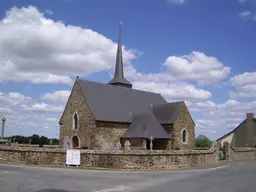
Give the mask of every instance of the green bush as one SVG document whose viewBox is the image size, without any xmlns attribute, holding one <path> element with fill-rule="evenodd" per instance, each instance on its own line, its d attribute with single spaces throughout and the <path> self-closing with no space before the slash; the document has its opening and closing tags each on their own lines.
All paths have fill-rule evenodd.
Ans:
<svg viewBox="0 0 256 192">
<path fill-rule="evenodd" d="M 197 146 L 195 147 L 211 147 L 212 143 L 209 139 L 205 138 L 206 139 L 196 139 L 195 145 Z"/>
</svg>

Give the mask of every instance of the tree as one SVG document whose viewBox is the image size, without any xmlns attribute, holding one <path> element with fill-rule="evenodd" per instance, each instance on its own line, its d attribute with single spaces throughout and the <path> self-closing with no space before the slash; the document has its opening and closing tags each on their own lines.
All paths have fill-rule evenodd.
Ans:
<svg viewBox="0 0 256 192">
<path fill-rule="evenodd" d="M 58 145 L 59 144 L 59 140 L 54 138 L 53 140 L 52 138 L 52 145 Z"/>
<path fill-rule="evenodd" d="M 196 147 L 211 147 L 212 143 L 211 139 L 210 141 L 206 136 L 201 136 L 197 138 L 196 139 L 195 143 Z"/>
<path fill-rule="evenodd" d="M 47 137 L 43 136 L 41 136 L 40 139 L 40 143 L 44 145 L 50 144 L 49 143 L 49 141 Z"/>
<path fill-rule="evenodd" d="M 59 140 L 55 138 L 49 139 L 48 138 L 44 136 L 40 136 L 36 134 L 32 134 L 34 135 L 26 137 L 24 136 L 19 135 L 15 135 L 8 137 L 3 138 L 7 140 L 11 139 L 13 143 L 15 137 L 15 142 L 18 142 L 20 144 L 29 144 L 30 138 L 31 140 L 31 144 L 39 145 L 37 144 L 45 145 L 49 145 L 50 143 L 50 141 L 52 141 L 52 145 L 57 145 L 59 144 Z"/>
<path fill-rule="evenodd" d="M 31 144 L 39 144 L 40 143 L 40 139 L 39 135 L 35 134 L 34 133 L 31 137 L 31 142 L 32 140 Z"/>
</svg>

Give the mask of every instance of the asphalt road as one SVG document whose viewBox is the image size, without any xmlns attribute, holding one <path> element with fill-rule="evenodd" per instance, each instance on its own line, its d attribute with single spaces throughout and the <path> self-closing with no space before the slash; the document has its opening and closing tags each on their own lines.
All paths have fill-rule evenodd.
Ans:
<svg viewBox="0 0 256 192">
<path fill-rule="evenodd" d="M 74 170 L 70 169 L 39 168 L 5 165 L 0 165 L 0 192 L 117 192 L 121 191 L 126 192 L 218 192 L 222 191 L 229 192 L 256 192 L 256 161 L 248 161 L 246 162 L 238 162 L 230 164 L 219 165 L 197 169 L 170 171 L 157 171 L 135 172 L 113 171 Z"/>
</svg>

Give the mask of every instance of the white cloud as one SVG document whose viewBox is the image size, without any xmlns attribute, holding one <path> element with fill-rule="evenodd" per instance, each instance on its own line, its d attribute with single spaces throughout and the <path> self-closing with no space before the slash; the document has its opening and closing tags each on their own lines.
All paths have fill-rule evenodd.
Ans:
<svg viewBox="0 0 256 192">
<path fill-rule="evenodd" d="M 251 92 L 247 91 L 249 92 L 242 92 L 244 91 L 240 92 L 229 91 L 229 94 L 231 99 L 242 98 L 256 98 L 256 93 L 255 91 Z"/>
<path fill-rule="evenodd" d="M 8 93 L 0 93 L 0 118 L 4 115 L 7 119 L 6 124 L 6 128 L 5 135 L 15 135 L 19 134 L 24 135 L 30 135 L 34 133 L 46 134 L 45 127 L 49 127 L 52 131 L 48 131 L 47 135 L 54 137 L 58 137 L 58 120 L 64 108 L 64 104 L 58 104 L 54 103 L 50 104 L 39 101 L 36 101 L 31 98 L 24 95 L 20 93 L 14 92 Z"/>
<path fill-rule="evenodd" d="M 252 12 L 247 10 L 245 11 L 243 11 L 239 13 L 239 17 L 245 18 L 246 17 L 251 16 Z"/>
<path fill-rule="evenodd" d="M 177 4 L 181 5 L 186 3 L 188 1 L 186 0 L 166 0 L 167 2 L 173 4 Z"/>
<path fill-rule="evenodd" d="M 223 103 L 217 104 L 211 108 L 200 111 L 200 119 L 195 121 L 200 125 L 197 131 L 201 133 L 205 133 L 208 131 L 208 135 L 216 139 L 222 136 L 226 133 L 232 130 L 243 121 L 246 117 L 246 113 L 256 113 L 256 101 L 251 101 L 243 102 L 235 100 L 227 100 L 227 101 Z M 213 122 L 215 123 L 204 124 L 198 120 L 202 119 L 207 122 L 208 121 Z M 215 131 L 215 133 L 213 132 L 211 131 Z"/>
<path fill-rule="evenodd" d="M 44 102 L 40 103 L 35 103 L 31 105 L 21 105 L 20 107 L 24 109 L 26 111 L 32 112 L 45 113 L 45 112 L 49 113 L 53 112 L 54 113 L 61 113 L 63 111 L 64 107 L 63 105 L 56 106 L 54 105 L 50 105 L 46 103 L 42 103 Z"/>
<path fill-rule="evenodd" d="M 218 105 L 217 108 L 220 112 L 223 108 L 224 110 L 224 112 L 231 112 L 229 111 L 236 112 L 242 112 L 246 113 L 248 112 L 252 112 L 256 110 L 256 101 L 246 102 L 240 102 L 236 100 L 229 100 L 224 103 Z"/>
<path fill-rule="evenodd" d="M 0 105 L 0 115 L 2 115 L 3 113 L 3 115 L 12 113 L 13 111 L 8 107 L 1 107 Z"/>
<path fill-rule="evenodd" d="M 47 93 L 41 97 L 42 100 L 46 100 L 58 103 L 60 102 L 61 103 L 66 103 L 71 92 L 72 91 L 64 90 L 60 90 L 62 91 L 57 91 L 53 93 Z"/>
<path fill-rule="evenodd" d="M 243 10 L 245 11 L 240 12 L 238 16 L 243 19 L 248 20 L 252 20 L 256 21 L 256 12 L 254 12 L 247 10 Z"/>
<path fill-rule="evenodd" d="M 197 135 L 202 134 L 208 135 L 211 134 L 216 133 L 216 130 L 212 129 L 212 127 L 216 126 L 216 122 L 211 120 L 206 120 L 198 119 L 196 122 L 196 127 L 195 127 L 197 134 Z"/>
<path fill-rule="evenodd" d="M 181 56 L 182 57 L 176 56 L 169 56 L 166 60 L 164 66 L 166 66 L 169 74 L 174 77 L 181 80 L 193 80 L 198 82 L 199 83 L 203 84 L 215 82 L 222 80 L 228 77 L 229 74 L 231 70 L 230 68 L 226 66 L 222 63 L 216 58 L 211 56 L 208 56 L 201 52 L 197 52 L 195 51 L 191 53 L 192 54 Z"/>
<path fill-rule="evenodd" d="M 144 81 L 137 81 L 133 82 L 133 88 L 152 92 L 161 93 L 168 101 L 180 100 L 201 101 L 205 101 L 211 98 L 212 94 L 208 91 L 201 89 L 197 89 L 194 85 L 181 82 L 170 83 L 164 82 Z"/>
<path fill-rule="evenodd" d="M 236 92 L 232 91 L 229 91 L 229 94 L 231 98 L 256 98 L 256 72 L 245 72 L 247 73 L 240 74 L 233 77 L 229 80 L 231 84 L 231 85 L 235 87 L 237 91 Z"/>
<path fill-rule="evenodd" d="M 48 9 L 44 11 L 46 12 L 44 13 L 46 13 L 50 15 L 54 14 L 53 13 L 53 11 Z"/>
<path fill-rule="evenodd" d="M 18 105 L 22 103 L 27 104 L 25 103 L 29 103 L 33 100 L 32 99 L 31 97 L 27 97 L 19 93 L 15 92 L 10 92 L 7 94 L 3 94 L 5 93 L 0 92 L 0 106 L 3 105 L 17 106 Z"/>
<path fill-rule="evenodd" d="M 63 105 L 59 105 L 49 104 L 43 102 L 39 102 L 35 101 L 30 97 L 28 97 L 16 92 L 10 92 L 7 94 L 0 92 L 0 105 L 1 109 L 9 110 L 10 108 L 10 111 L 15 111 L 17 112 L 21 110 L 19 109 L 24 109 L 25 111 L 38 112 L 62 112 L 63 108 Z"/>
<path fill-rule="evenodd" d="M 46 120 L 53 123 L 57 123 L 59 120 L 60 119 L 54 118 L 46 118 Z"/>
<path fill-rule="evenodd" d="M 239 87 L 247 85 L 251 85 L 256 84 L 256 72 L 245 72 L 247 73 L 240 74 L 235 76 L 231 78 L 230 77 L 230 81 L 233 86 L 237 86 Z"/>
<path fill-rule="evenodd" d="M 0 22 L 0 82 L 9 81 L 14 81 L 19 82 L 28 81 L 34 83 L 53 83 L 72 84 L 71 77 L 88 75 L 95 72 L 104 71 L 111 69 L 115 63 L 116 47 L 116 43 L 101 34 L 91 30 L 82 28 L 78 26 L 66 25 L 60 21 L 55 21 L 48 18 L 35 7 L 31 6 L 20 8 L 14 7 L 6 12 L 5 16 Z M 128 50 L 124 48 L 123 56 L 124 58 L 124 63 L 128 64 L 136 55 L 134 50 Z"/>
<path fill-rule="evenodd" d="M 252 2 L 256 0 L 238 0 L 239 4 L 240 3 Z"/>
<path fill-rule="evenodd" d="M 190 102 L 190 101 L 186 103 L 189 108 L 191 112 L 201 112 L 211 110 L 217 107 L 217 104 L 211 101 L 207 100 L 208 101 L 202 101 Z"/>
<path fill-rule="evenodd" d="M 124 67 L 124 69 L 125 77 L 133 81 L 148 81 L 161 82 L 165 81 L 166 82 L 171 82 L 177 80 L 177 79 L 166 72 L 165 71 L 157 73 L 142 73 L 137 71 L 133 66 L 134 65 L 128 65 Z M 113 76 L 113 74 L 110 75 Z"/>
<path fill-rule="evenodd" d="M 248 0 L 238 0 L 239 3 L 244 3 L 250 1 Z"/>
<path fill-rule="evenodd" d="M 191 80 L 196 82 L 200 84 L 211 84 L 225 79 L 229 76 L 231 69 L 220 62 L 217 58 L 210 56 L 205 55 L 204 53 L 200 52 L 193 51 L 193 52 L 187 55 L 179 56 L 169 56 L 163 65 L 164 67 L 161 72 L 155 73 L 150 73 L 144 74 L 136 71 L 133 65 L 128 65 L 124 68 L 125 72 L 125 76 L 129 79 L 137 81 L 152 81 L 163 82 L 161 81 L 170 82 L 182 80 Z"/>
</svg>

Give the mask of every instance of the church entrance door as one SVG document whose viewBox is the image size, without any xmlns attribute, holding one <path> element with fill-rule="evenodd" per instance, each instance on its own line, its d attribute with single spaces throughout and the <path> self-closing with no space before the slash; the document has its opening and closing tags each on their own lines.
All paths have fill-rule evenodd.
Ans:
<svg viewBox="0 0 256 192">
<path fill-rule="evenodd" d="M 79 146 L 79 140 L 77 136 L 73 136 L 72 139 L 72 144 L 73 148 L 78 148 Z"/>
</svg>

